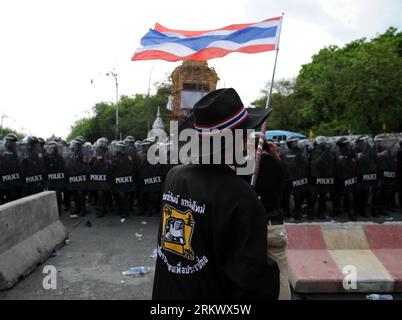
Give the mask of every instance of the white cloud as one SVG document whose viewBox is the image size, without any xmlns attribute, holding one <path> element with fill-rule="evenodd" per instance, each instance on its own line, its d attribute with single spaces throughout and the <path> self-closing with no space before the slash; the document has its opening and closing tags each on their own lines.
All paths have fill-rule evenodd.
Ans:
<svg viewBox="0 0 402 320">
<path fill-rule="evenodd" d="M 172 28 L 183 29 L 212 29 L 235 23 L 259 21 L 286 12 L 277 69 L 277 78 L 295 76 L 303 63 L 308 63 L 312 55 L 325 45 L 342 44 L 355 38 L 365 36 L 370 37 L 385 30 L 391 24 L 401 28 L 402 20 L 401 0 L 389 0 L 385 6 L 378 1 L 331 1 L 308 0 L 303 1 L 289 0 L 284 1 L 262 0 L 223 1 L 209 0 L 195 6 L 187 1 L 89 1 L 14 0 L 0 3 L 0 110 L 10 117 L 4 119 L 4 124 L 20 130 L 23 126 L 26 132 L 46 137 L 52 134 L 66 136 L 72 123 L 79 118 L 87 115 L 87 111 L 98 101 L 115 101 L 114 78 L 104 76 L 113 67 L 118 73 L 120 94 L 147 93 L 149 75 L 153 64 L 152 83 L 162 79 L 179 64 L 162 61 L 129 61 L 144 34 L 157 22 Z M 259 96 L 260 91 L 271 76 L 275 52 L 268 52 L 254 55 L 232 54 L 220 59 L 211 60 L 209 64 L 216 68 L 221 78 L 220 87 L 224 85 L 236 88 L 246 105 Z"/>
</svg>

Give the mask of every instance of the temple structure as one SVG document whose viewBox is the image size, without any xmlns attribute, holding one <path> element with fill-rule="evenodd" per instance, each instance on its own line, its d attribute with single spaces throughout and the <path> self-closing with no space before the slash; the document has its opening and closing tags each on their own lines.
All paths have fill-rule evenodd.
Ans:
<svg viewBox="0 0 402 320">
<path fill-rule="evenodd" d="M 191 61 L 183 61 L 182 65 L 178 66 L 171 74 L 172 84 L 172 105 L 173 119 L 185 119 L 188 115 L 197 101 L 209 92 L 215 90 L 218 82 L 219 78 L 216 72 L 213 68 L 209 67 L 207 62 Z"/>
</svg>

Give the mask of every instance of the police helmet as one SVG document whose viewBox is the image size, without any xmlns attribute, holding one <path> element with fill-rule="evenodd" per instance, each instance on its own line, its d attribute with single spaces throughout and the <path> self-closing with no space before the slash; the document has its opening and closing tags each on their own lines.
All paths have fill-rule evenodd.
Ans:
<svg viewBox="0 0 402 320">
<path fill-rule="evenodd" d="M 18 140 L 17 136 L 13 133 L 8 133 L 5 137 L 6 140 L 12 141 L 16 141 Z"/>
<path fill-rule="evenodd" d="M 350 141 L 345 137 L 343 137 L 339 138 L 336 142 L 336 145 L 340 147 L 343 147 L 347 145 Z"/>
</svg>

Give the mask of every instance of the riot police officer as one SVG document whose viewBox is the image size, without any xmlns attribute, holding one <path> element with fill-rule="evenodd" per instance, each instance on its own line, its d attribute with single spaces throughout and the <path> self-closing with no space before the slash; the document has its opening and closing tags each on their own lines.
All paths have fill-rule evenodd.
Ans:
<svg viewBox="0 0 402 320">
<path fill-rule="evenodd" d="M 0 149 L 0 194 L 1 196 L 0 200 L 0 204 L 18 199 L 22 194 L 22 182 L 20 170 L 18 161 L 17 148 L 17 142 L 18 140 L 16 134 L 10 133 L 6 135 Z"/>
<path fill-rule="evenodd" d="M 301 213 L 303 198 L 303 194 L 309 191 L 308 170 L 308 162 L 307 153 L 298 146 L 298 138 L 292 137 L 287 140 L 287 150 L 281 156 L 287 168 L 287 187 L 284 196 L 285 212 L 285 216 L 289 216 L 290 210 L 290 194 L 293 194 L 294 200 L 294 213 L 293 217 L 297 220 L 301 220 Z"/>
<path fill-rule="evenodd" d="M 378 169 L 377 164 L 377 155 L 374 148 L 370 143 L 370 138 L 367 136 L 359 136 L 355 141 L 355 150 L 356 166 L 358 182 L 356 187 L 355 198 L 355 210 L 361 217 L 367 217 L 367 208 L 369 203 L 370 190 L 375 190 L 378 186 L 378 177 L 377 173 Z M 371 216 L 376 216 L 376 192 L 372 192 L 371 211 Z"/>
<path fill-rule="evenodd" d="M 380 207 L 378 211 L 379 214 L 388 215 L 387 211 L 390 211 L 395 205 L 395 189 L 397 182 L 397 148 L 398 140 L 385 136 L 378 135 L 374 139 L 376 142 L 378 150 L 378 163 L 380 186 L 380 201 Z"/>
<path fill-rule="evenodd" d="M 399 149 L 397 153 L 397 177 L 398 177 L 397 181 L 397 185 L 398 199 L 400 212 L 402 213 L 402 139 L 400 140 L 399 141 Z"/>
<path fill-rule="evenodd" d="M 68 189 L 71 193 L 71 195 L 75 204 L 75 210 L 71 213 L 70 217 L 75 219 L 78 215 L 85 216 L 85 204 L 84 191 L 87 187 L 87 169 L 85 166 L 84 158 L 83 157 L 82 144 L 80 140 L 72 140 L 69 147 L 69 151 L 67 154 L 67 158 L 66 165 Z"/>
<path fill-rule="evenodd" d="M 357 183 L 356 168 L 354 156 L 350 142 L 346 137 L 341 137 L 336 142 L 335 150 L 336 166 L 337 188 L 337 192 L 334 201 L 335 213 L 339 215 L 341 203 L 342 201 L 344 209 L 347 212 L 349 217 L 352 221 L 356 221 L 356 214 L 353 209 L 354 200 L 353 195 Z"/>
<path fill-rule="evenodd" d="M 38 140 L 35 136 L 28 136 L 26 140 L 21 143 L 18 147 L 19 153 L 19 159 L 23 182 L 23 196 L 28 196 L 43 191 L 45 186 L 45 166 L 42 148 Z"/>
<path fill-rule="evenodd" d="M 127 146 L 123 141 L 118 141 L 111 149 L 112 155 L 111 168 L 110 170 L 111 174 L 112 188 L 113 196 L 117 205 L 118 211 L 121 217 L 128 217 L 128 194 L 134 191 L 137 189 L 134 171 L 134 160 L 128 151 Z"/>
<path fill-rule="evenodd" d="M 141 187 L 141 209 L 149 216 L 156 212 L 160 209 L 161 199 L 162 198 L 161 193 L 163 181 L 163 177 L 165 174 L 163 165 L 159 163 L 155 164 L 150 164 L 145 155 L 141 160 L 141 162 L 138 167 L 138 175 Z M 159 157 L 159 152 L 157 152 L 156 157 Z"/>
<path fill-rule="evenodd" d="M 45 152 L 45 167 L 47 175 L 46 176 L 46 186 L 48 190 L 52 190 L 56 191 L 57 203 L 58 203 L 59 213 L 61 210 L 61 203 L 62 199 L 61 192 L 64 191 L 66 185 L 64 160 L 62 156 L 59 151 L 59 147 L 56 141 L 51 141 L 46 144 L 44 148 Z"/>
<path fill-rule="evenodd" d="M 132 160 L 134 172 L 134 176 L 138 176 L 137 172 L 138 168 L 137 151 L 136 150 L 135 141 L 134 137 L 129 135 L 125 138 L 124 142 L 127 146 L 127 151 L 129 155 Z M 139 198 L 138 191 L 138 187 L 136 190 L 128 193 L 128 200 L 127 198 L 128 204 L 127 203 L 129 212 L 133 209 L 133 205 L 138 203 L 138 196 Z"/>
<path fill-rule="evenodd" d="M 308 219 L 313 219 L 315 215 L 315 210 L 317 199 L 318 201 L 318 217 L 322 219 L 326 217 L 325 213 L 326 209 L 326 203 L 327 195 L 330 194 L 332 200 L 336 189 L 335 157 L 331 149 L 331 146 L 327 138 L 323 136 L 319 136 L 314 139 L 313 149 L 310 155 L 310 179 L 312 191 L 312 208 L 313 206 L 312 214 Z"/>
<path fill-rule="evenodd" d="M 111 200 L 110 188 L 111 188 L 110 182 L 109 161 L 108 142 L 108 138 L 102 137 L 96 141 L 95 146 L 95 154 L 90 163 L 90 168 L 89 189 L 96 193 L 100 212 L 96 212 L 96 217 L 99 218 L 103 217 L 106 213 L 108 204 Z"/>
</svg>

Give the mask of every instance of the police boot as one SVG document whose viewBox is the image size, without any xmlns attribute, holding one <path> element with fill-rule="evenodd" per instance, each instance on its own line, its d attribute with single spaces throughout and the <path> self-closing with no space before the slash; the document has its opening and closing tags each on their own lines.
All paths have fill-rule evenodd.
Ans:
<svg viewBox="0 0 402 320">
<path fill-rule="evenodd" d="M 348 210 L 348 216 L 351 221 L 357 221 L 356 213 L 352 210 Z"/>
<path fill-rule="evenodd" d="M 310 209 L 312 208 L 308 209 L 307 214 L 307 219 L 310 220 L 314 220 L 315 215 L 314 213 L 314 209 Z"/>
<path fill-rule="evenodd" d="M 300 220 L 298 221 L 302 220 L 301 213 L 302 212 L 298 210 L 294 212 L 294 219 L 296 220 Z"/>
<path fill-rule="evenodd" d="M 106 212 L 105 208 L 100 209 L 102 210 L 97 210 L 96 217 L 97 218 L 101 218 L 105 216 L 105 212 Z"/>
<path fill-rule="evenodd" d="M 325 211 L 326 210 L 325 206 L 320 205 L 318 208 L 318 215 L 319 219 L 326 219 L 327 217 Z"/>
<path fill-rule="evenodd" d="M 379 210 L 374 206 L 372 206 L 371 209 L 371 216 L 373 217 L 377 217 L 375 218 L 379 217 L 377 210 Z"/>
</svg>

